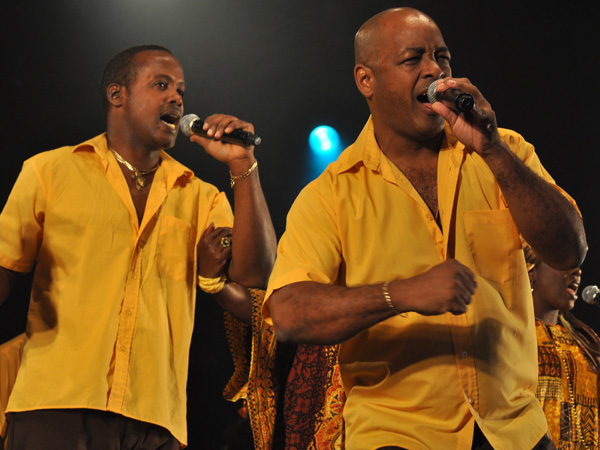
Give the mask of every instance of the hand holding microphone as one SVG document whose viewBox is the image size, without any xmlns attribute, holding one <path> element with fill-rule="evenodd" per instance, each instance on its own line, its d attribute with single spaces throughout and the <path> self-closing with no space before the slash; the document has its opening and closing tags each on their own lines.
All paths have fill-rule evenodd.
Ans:
<svg viewBox="0 0 600 450">
<path fill-rule="evenodd" d="M 435 103 L 437 101 L 447 101 L 454 105 L 459 111 L 466 112 L 470 111 L 474 105 L 474 99 L 470 94 L 454 89 L 449 89 L 442 92 L 437 92 L 437 82 L 440 80 L 435 80 L 430 85 L 427 91 L 427 95 L 428 99 L 431 103 Z"/>
<path fill-rule="evenodd" d="M 261 142 L 261 138 L 253 133 L 240 129 L 235 129 L 230 133 L 221 135 L 217 140 L 232 144 L 246 147 L 259 145 Z M 212 136 L 209 136 L 203 128 L 204 124 L 204 120 L 194 114 L 190 114 L 183 116 L 180 127 L 181 131 L 187 136 L 198 135 L 210 139 L 216 139 Z"/>
</svg>

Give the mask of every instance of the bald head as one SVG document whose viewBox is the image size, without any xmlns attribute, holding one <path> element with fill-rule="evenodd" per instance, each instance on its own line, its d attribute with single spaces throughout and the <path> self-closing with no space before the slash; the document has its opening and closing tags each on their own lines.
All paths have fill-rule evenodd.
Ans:
<svg viewBox="0 0 600 450">
<path fill-rule="evenodd" d="M 378 66 L 379 54 L 383 43 L 389 35 L 389 32 L 408 23 L 415 21 L 419 21 L 428 22 L 437 27 L 432 19 L 420 11 L 413 8 L 405 7 L 385 10 L 368 19 L 359 29 L 355 37 L 355 64 L 362 64 L 371 67 Z"/>
</svg>

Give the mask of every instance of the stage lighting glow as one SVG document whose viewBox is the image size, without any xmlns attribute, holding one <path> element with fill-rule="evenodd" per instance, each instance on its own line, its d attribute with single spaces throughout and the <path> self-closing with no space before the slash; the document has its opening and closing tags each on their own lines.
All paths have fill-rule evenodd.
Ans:
<svg viewBox="0 0 600 450">
<path fill-rule="evenodd" d="M 315 128 L 309 135 L 309 146 L 316 152 L 328 152 L 338 150 L 340 143 L 340 139 L 336 130 L 329 126 L 323 125 Z"/>
</svg>

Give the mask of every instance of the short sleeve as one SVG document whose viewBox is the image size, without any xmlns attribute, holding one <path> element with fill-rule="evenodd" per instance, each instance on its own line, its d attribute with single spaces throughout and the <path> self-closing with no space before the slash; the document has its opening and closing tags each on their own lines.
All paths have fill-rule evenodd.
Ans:
<svg viewBox="0 0 600 450">
<path fill-rule="evenodd" d="M 509 147 L 523 162 L 530 169 L 550 184 L 564 196 L 574 207 L 578 209 L 576 202 L 568 193 L 558 186 L 553 178 L 544 167 L 533 145 L 525 140 L 521 135 L 511 130 L 500 129 L 501 137 L 502 139 Z"/>
<path fill-rule="evenodd" d="M 220 191 L 214 195 L 210 211 L 208 217 L 207 225 L 214 222 L 215 227 L 233 227 L 233 214 L 232 209 L 225 193 Z"/>
<path fill-rule="evenodd" d="M 25 163 L 0 216 L 0 266 L 19 272 L 26 272 L 30 271 L 36 259 L 42 239 L 46 202 L 46 194 L 39 170 L 34 160 L 29 160 Z"/>
<path fill-rule="evenodd" d="M 263 313 L 265 320 L 269 320 L 268 299 L 273 291 L 292 283 L 303 281 L 313 281 L 325 284 L 336 284 L 342 259 L 336 210 L 332 207 L 333 203 L 322 190 L 328 187 L 326 181 L 318 179 L 320 188 L 318 191 L 316 182 L 311 183 L 300 193 L 289 212 L 287 219 L 286 230 L 279 243 L 276 262 L 269 281 Z"/>
</svg>

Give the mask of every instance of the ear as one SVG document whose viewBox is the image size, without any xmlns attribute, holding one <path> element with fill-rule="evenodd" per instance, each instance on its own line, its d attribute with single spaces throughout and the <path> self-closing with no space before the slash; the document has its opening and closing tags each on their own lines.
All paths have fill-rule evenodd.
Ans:
<svg viewBox="0 0 600 450">
<path fill-rule="evenodd" d="M 106 93 L 108 101 L 112 106 L 117 108 L 121 106 L 124 101 L 125 87 L 115 83 L 113 83 L 108 86 Z"/>
<path fill-rule="evenodd" d="M 370 99 L 373 94 L 375 81 L 374 74 L 371 68 L 362 64 L 357 64 L 354 69 L 354 75 L 356 84 L 358 88 L 361 93 L 365 98 Z"/>
</svg>

